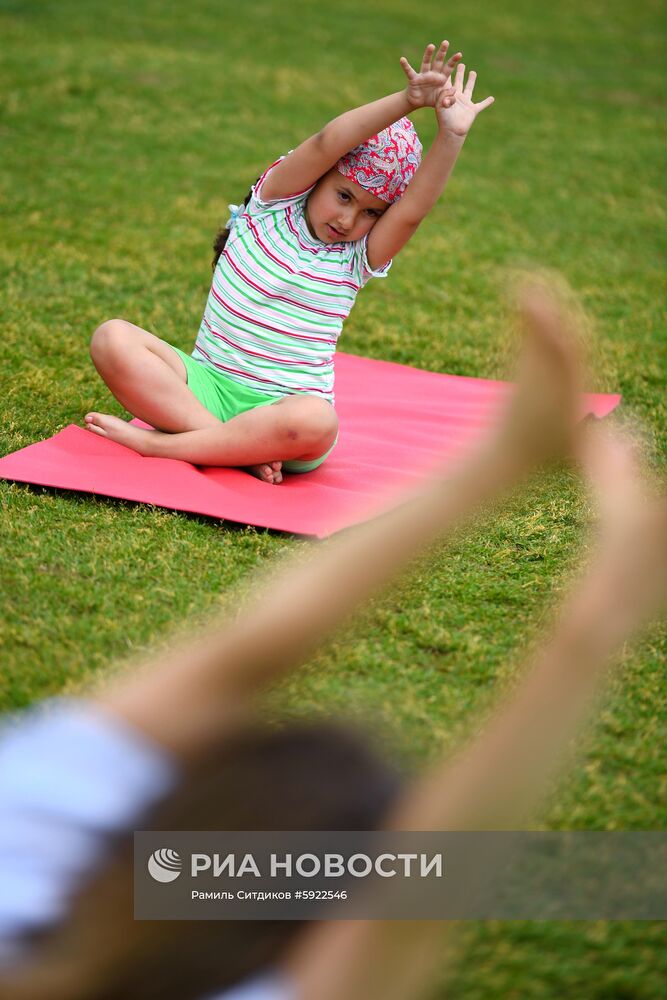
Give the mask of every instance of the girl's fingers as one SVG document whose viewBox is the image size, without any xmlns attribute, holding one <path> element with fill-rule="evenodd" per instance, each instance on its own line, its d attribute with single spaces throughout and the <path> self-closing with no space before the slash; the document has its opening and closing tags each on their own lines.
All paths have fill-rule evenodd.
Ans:
<svg viewBox="0 0 667 1000">
<path fill-rule="evenodd" d="M 462 53 L 458 52 L 451 57 L 450 58 L 444 68 L 443 71 L 446 76 L 451 77 L 452 74 L 457 64 L 462 57 Z"/>
<path fill-rule="evenodd" d="M 447 51 L 449 47 L 449 43 L 447 40 L 443 40 L 435 56 L 433 64 L 433 69 L 441 73 L 444 64 Z"/>
<path fill-rule="evenodd" d="M 477 75 L 475 71 L 470 71 L 463 93 L 469 98 L 471 98 L 473 93 Z"/>
<path fill-rule="evenodd" d="M 435 45 L 431 43 L 425 49 L 422 61 L 420 72 L 423 73 L 427 72 L 431 66 L 431 61 L 433 54 L 435 50 Z"/>
<path fill-rule="evenodd" d="M 465 66 L 463 63 L 459 63 L 456 69 L 456 71 L 454 83 L 457 91 L 462 91 L 463 87 L 463 82 L 465 74 Z"/>
<path fill-rule="evenodd" d="M 404 56 L 399 59 L 401 66 L 407 77 L 409 81 L 418 75 Z"/>
<path fill-rule="evenodd" d="M 478 113 L 488 107 L 494 103 L 494 96 L 489 96 L 484 100 L 476 104 L 474 104 L 475 112 Z"/>
</svg>

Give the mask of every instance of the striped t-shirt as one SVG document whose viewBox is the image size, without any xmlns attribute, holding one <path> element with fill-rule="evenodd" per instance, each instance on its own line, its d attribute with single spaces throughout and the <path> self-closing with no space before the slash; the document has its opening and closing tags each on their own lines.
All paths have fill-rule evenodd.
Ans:
<svg viewBox="0 0 667 1000">
<path fill-rule="evenodd" d="M 241 383 L 275 397 L 302 392 L 312 394 L 334 403 L 334 355 L 338 338 L 359 290 L 371 276 L 385 276 L 392 262 L 375 271 L 368 266 L 366 240 L 326 244 L 311 236 L 304 214 L 306 199 L 312 188 L 288 197 L 270 201 L 261 200 L 262 184 L 279 159 L 259 178 L 250 201 L 231 232 L 218 261 L 192 357 Z"/>
</svg>

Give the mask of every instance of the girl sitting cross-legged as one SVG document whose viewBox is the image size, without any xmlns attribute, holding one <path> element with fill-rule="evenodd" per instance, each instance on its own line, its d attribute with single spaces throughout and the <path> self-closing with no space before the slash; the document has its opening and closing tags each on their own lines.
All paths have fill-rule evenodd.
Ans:
<svg viewBox="0 0 667 1000">
<path fill-rule="evenodd" d="M 491 96 L 475 104 L 472 99 L 476 73 L 470 72 L 466 81 L 460 52 L 447 60 L 448 41 L 426 47 L 419 73 L 403 57 L 401 64 L 408 81 L 405 89 L 343 114 L 266 169 L 216 240 L 213 280 L 196 342 L 191 357 L 126 320 L 112 319 L 102 324 L 92 336 L 91 353 L 95 366 L 116 399 L 134 415 L 157 429 L 142 429 L 110 415 L 92 412 L 85 417 L 87 428 L 145 455 L 181 459 L 197 464 L 244 467 L 267 483 L 281 483 L 283 471 L 307 472 L 322 464 L 337 442 L 338 423 L 334 405 L 334 355 L 340 331 L 360 289 L 372 276 L 385 277 L 393 258 L 408 241 L 441 195 L 475 116 L 494 101 Z M 422 107 L 434 107 L 438 125 L 437 135 L 422 163 L 420 139 L 407 115 Z"/>
</svg>

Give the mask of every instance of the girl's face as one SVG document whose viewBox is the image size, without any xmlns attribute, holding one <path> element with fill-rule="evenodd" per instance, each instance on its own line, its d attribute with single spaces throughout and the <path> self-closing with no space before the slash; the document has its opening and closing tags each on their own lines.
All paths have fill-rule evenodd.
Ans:
<svg viewBox="0 0 667 1000">
<path fill-rule="evenodd" d="M 340 174 L 336 168 L 332 169 L 320 179 L 307 199 L 305 210 L 305 216 L 311 235 L 324 243 L 353 242 L 362 239 L 388 207 L 387 203 L 364 190 L 361 186 Z"/>
</svg>

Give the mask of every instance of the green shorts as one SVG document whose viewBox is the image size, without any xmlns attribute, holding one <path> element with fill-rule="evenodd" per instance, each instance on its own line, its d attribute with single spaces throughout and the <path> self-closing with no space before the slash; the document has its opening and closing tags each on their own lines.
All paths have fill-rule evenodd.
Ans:
<svg viewBox="0 0 667 1000">
<path fill-rule="evenodd" d="M 271 396 L 243 385 L 203 364 L 181 350 L 170 345 L 185 364 L 188 386 L 198 400 L 222 422 L 226 422 L 239 414 L 255 408 L 276 403 L 283 397 Z M 314 470 L 324 462 L 335 446 L 335 440 L 333 445 L 320 457 L 310 461 L 290 460 L 281 462 L 283 470 L 292 473 L 304 473 Z"/>
</svg>

